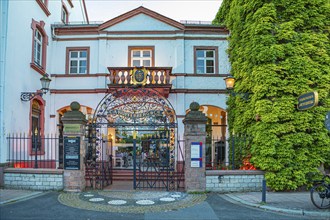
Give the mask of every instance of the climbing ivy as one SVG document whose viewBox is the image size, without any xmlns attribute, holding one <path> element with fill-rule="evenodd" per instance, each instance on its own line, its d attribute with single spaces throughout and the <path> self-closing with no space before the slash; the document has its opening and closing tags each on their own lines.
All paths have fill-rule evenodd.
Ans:
<svg viewBox="0 0 330 220">
<path fill-rule="evenodd" d="M 253 136 L 253 142 L 247 151 L 251 156 L 251 163 L 259 169 L 266 171 L 267 184 L 274 190 L 293 190 L 308 183 L 308 173 L 317 171 L 321 164 L 329 165 L 330 157 L 330 136 L 324 124 L 325 116 L 330 109 L 330 4 L 328 0 L 272 0 L 268 1 L 254 0 L 224 0 L 213 23 L 226 25 L 230 32 L 228 54 L 232 66 L 231 73 L 236 79 L 235 93 L 249 93 L 249 100 L 244 100 L 240 95 L 232 96 L 228 99 L 229 123 L 229 128 L 237 133 L 246 133 Z M 303 111 L 296 110 L 298 96 L 304 93 L 317 91 L 319 95 L 319 105 L 311 109 Z"/>
</svg>

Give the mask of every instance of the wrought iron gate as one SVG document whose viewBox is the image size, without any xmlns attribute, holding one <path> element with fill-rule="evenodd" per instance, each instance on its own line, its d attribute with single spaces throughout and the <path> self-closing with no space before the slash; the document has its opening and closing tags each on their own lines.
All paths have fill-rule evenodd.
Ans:
<svg viewBox="0 0 330 220">
<path fill-rule="evenodd" d="M 118 137 L 125 137 L 127 143 L 133 144 L 133 164 L 134 178 L 133 185 L 134 189 L 154 189 L 179 190 L 184 188 L 184 158 L 179 144 L 176 147 L 177 129 L 176 116 L 173 108 L 167 99 L 162 96 L 156 91 L 152 89 L 142 88 L 138 88 L 130 89 L 127 88 L 123 89 L 119 89 L 114 92 L 107 94 L 99 104 L 95 111 L 93 119 L 90 122 L 91 125 L 89 130 L 90 138 L 88 154 L 86 157 L 89 161 L 103 161 L 110 157 L 115 157 L 115 163 L 117 160 L 117 155 L 110 154 L 105 155 L 104 144 L 105 140 L 110 140 L 112 141 Z M 178 167 L 178 158 L 182 161 Z M 111 152 L 113 152 L 112 148 L 111 144 Z"/>
<path fill-rule="evenodd" d="M 171 139 L 170 135 L 170 131 L 161 131 L 161 133 L 151 137 L 149 139 L 141 141 L 142 149 L 142 154 L 136 161 L 136 166 L 134 170 L 136 177 L 134 183 L 134 187 L 138 189 L 155 189 L 178 190 L 184 190 L 184 166 L 175 166 L 178 162 L 178 158 L 171 157 L 170 154 L 171 146 L 170 148 Z M 180 160 L 183 162 L 185 160 Z M 179 145 L 176 146 L 180 147 Z"/>
<path fill-rule="evenodd" d="M 87 149 L 85 158 L 85 174 L 86 186 L 89 187 L 96 189 L 102 189 L 106 186 L 111 185 L 113 180 L 112 178 L 113 174 L 112 167 L 112 159 L 111 157 L 95 160 L 92 156 L 92 148 L 93 138 L 92 133 L 90 134 L 89 135 L 88 130 L 90 130 L 91 126 L 87 126 L 87 130 L 86 133 L 88 134 L 86 138 Z M 98 141 L 101 145 L 101 149 L 103 149 L 105 144 L 108 142 L 106 139 L 102 139 Z"/>
</svg>

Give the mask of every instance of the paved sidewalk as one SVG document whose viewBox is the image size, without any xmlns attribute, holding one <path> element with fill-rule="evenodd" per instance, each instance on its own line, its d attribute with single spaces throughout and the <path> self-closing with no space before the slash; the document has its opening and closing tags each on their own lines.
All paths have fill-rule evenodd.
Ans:
<svg viewBox="0 0 330 220">
<path fill-rule="evenodd" d="M 24 200 L 30 198 L 43 194 L 43 192 L 39 191 L 20 190 L 8 189 L 0 189 L 0 204 L 4 204 L 12 202 Z"/>
<path fill-rule="evenodd" d="M 71 206 L 89 210 L 99 210 L 101 206 L 107 206 L 106 210 L 121 213 L 128 212 L 125 208 L 121 209 L 120 204 L 131 203 L 136 203 L 136 200 L 142 200 L 139 202 L 151 202 L 146 199 L 157 200 L 160 202 L 153 204 L 149 204 L 160 211 L 163 209 L 168 210 L 173 208 L 173 204 L 178 209 L 191 206 L 201 202 L 206 198 L 206 195 L 192 195 L 176 192 L 162 192 L 116 191 L 100 191 L 96 192 L 86 192 L 78 194 L 73 194 L 61 193 L 59 199 L 64 204 Z M 272 211 L 290 214 L 297 216 L 308 216 L 330 220 L 330 209 L 324 210 L 317 209 L 311 202 L 309 192 L 267 192 L 266 199 L 266 203 L 261 203 L 261 192 L 248 192 L 244 193 L 215 194 L 233 203 L 240 203 L 245 205 Z M 0 189 L 0 204 L 4 204 L 33 198 L 48 192 L 7 189 Z M 132 205 L 129 212 L 135 212 L 139 213 L 143 212 L 145 208 L 138 208 L 138 205 Z M 115 204 L 116 208 L 109 209 L 109 204 Z M 169 203 L 163 206 L 162 203 Z M 132 209 L 133 206 L 137 206 L 136 208 Z M 175 199 L 177 201 L 171 201 Z"/>
<path fill-rule="evenodd" d="M 262 203 L 262 192 L 248 192 L 244 193 L 235 193 L 227 194 L 224 196 L 230 199 L 243 204 L 268 210 L 286 213 L 296 215 L 302 215 L 307 216 L 320 217 L 330 219 L 330 209 L 323 210 L 317 208 L 313 205 L 311 201 L 309 192 L 267 192 L 266 197 L 266 203 Z"/>
</svg>

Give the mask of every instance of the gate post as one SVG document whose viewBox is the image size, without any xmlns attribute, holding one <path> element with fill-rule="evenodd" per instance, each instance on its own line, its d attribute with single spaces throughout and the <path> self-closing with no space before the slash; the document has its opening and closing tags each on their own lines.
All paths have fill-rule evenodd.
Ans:
<svg viewBox="0 0 330 220">
<path fill-rule="evenodd" d="M 204 113 L 199 111 L 199 104 L 196 102 L 192 102 L 190 105 L 190 111 L 185 117 L 183 121 L 184 125 L 185 152 L 185 190 L 189 192 L 196 191 L 206 191 L 206 178 L 205 171 L 206 173 L 205 162 L 205 152 L 206 130 L 206 125 L 207 119 Z"/>
<path fill-rule="evenodd" d="M 64 172 L 64 191 L 80 192 L 85 189 L 86 182 L 85 181 L 85 166 L 84 161 L 85 153 L 86 149 L 84 141 L 85 131 L 85 126 L 87 122 L 85 115 L 79 111 L 81 105 L 77 102 L 72 102 L 70 105 L 71 111 L 66 112 L 62 118 L 63 125 L 64 125 L 63 136 L 63 140 Z"/>
</svg>

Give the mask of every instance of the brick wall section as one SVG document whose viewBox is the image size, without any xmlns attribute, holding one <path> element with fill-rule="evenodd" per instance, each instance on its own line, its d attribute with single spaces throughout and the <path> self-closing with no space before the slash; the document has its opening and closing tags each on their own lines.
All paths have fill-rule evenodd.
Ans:
<svg viewBox="0 0 330 220">
<path fill-rule="evenodd" d="M 63 190 L 63 170 L 34 169 L 19 169 L 9 168 L 5 170 L 4 177 L 4 184 L 5 188 L 19 189 L 38 190 Z"/>
<path fill-rule="evenodd" d="M 264 173 L 261 171 L 256 171 L 234 170 L 230 171 L 228 170 L 222 171 L 206 171 L 206 190 L 210 191 L 219 192 L 233 192 L 256 191 L 262 191 L 262 181 L 264 177 Z"/>
</svg>

